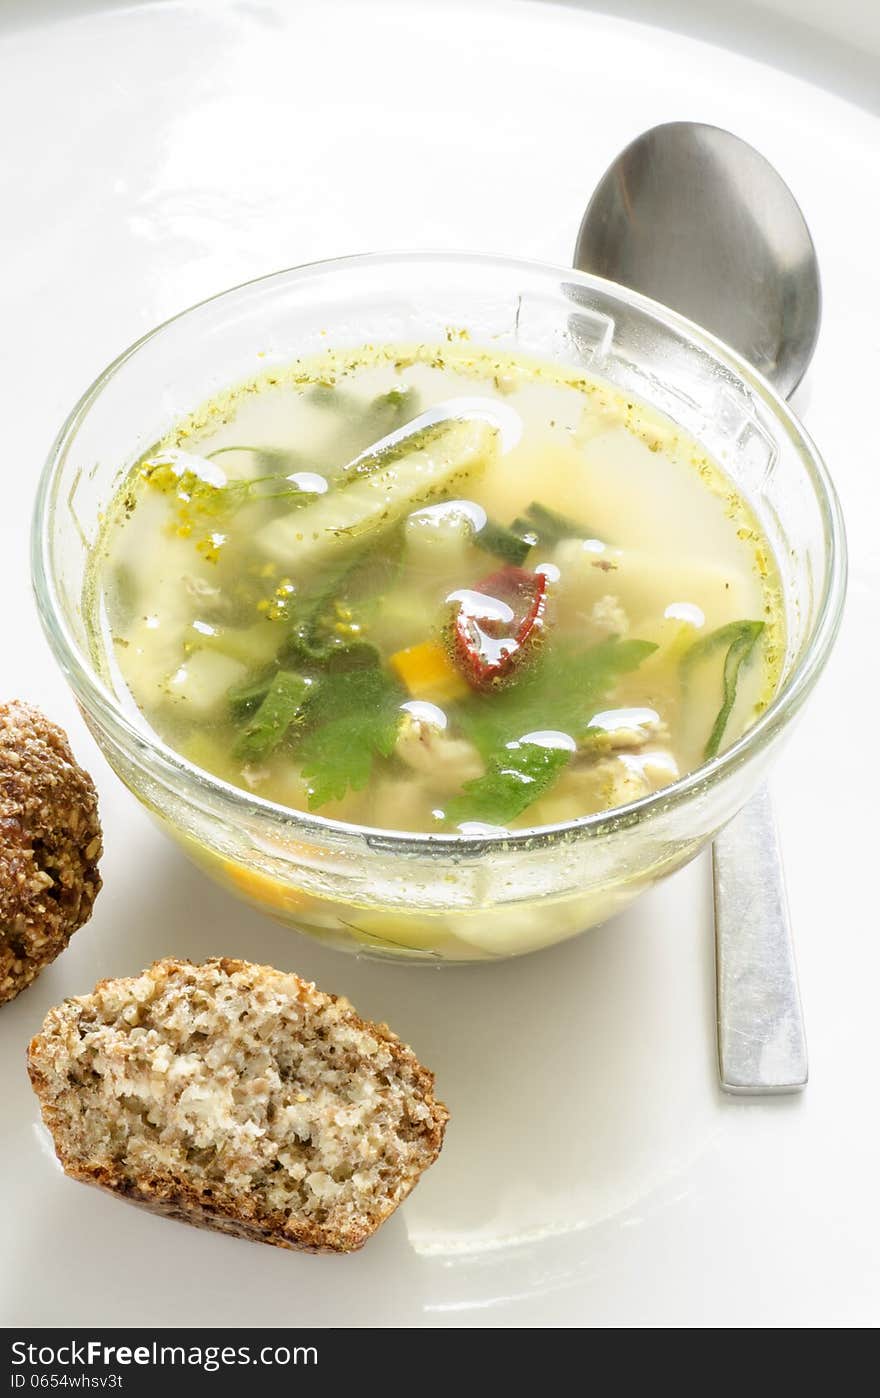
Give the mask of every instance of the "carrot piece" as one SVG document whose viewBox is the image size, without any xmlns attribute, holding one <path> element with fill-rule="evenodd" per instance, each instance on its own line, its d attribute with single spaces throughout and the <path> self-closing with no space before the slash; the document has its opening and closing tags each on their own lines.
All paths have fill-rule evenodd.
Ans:
<svg viewBox="0 0 880 1398">
<path fill-rule="evenodd" d="M 443 701 L 464 697 L 468 692 L 468 687 L 440 644 L 432 641 L 427 641 L 400 651 L 391 657 L 390 665 L 412 697 Z"/>
<path fill-rule="evenodd" d="M 310 902 L 308 895 L 295 887 L 260 870 L 240 864 L 231 860 L 222 860 L 223 874 L 238 891 L 254 902 L 281 914 L 295 912 Z"/>
</svg>

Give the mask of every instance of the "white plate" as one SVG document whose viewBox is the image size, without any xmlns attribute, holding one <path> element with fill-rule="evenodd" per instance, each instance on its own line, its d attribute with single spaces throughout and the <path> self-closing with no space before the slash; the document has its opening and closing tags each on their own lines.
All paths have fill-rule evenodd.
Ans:
<svg viewBox="0 0 880 1398">
<path fill-rule="evenodd" d="M 27 994 L 0 1010 L 2 1307 L 5 1324 L 853 1325 L 879 1320 L 876 1069 L 877 916 L 874 902 L 880 627 L 879 471 L 880 15 L 859 3 L 756 6 L 670 4 L 669 21 L 701 39 L 574 7 L 511 3 L 190 3 L 138 5 L 6 4 L 0 18 L 0 126 L 7 146 L 3 172 L 2 454 L 0 691 L 32 699 L 69 727 L 79 756 L 97 775 L 107 836 L 106 885 L 92 922 Z M 607 928 L 553 952 L 505 965 L 452 971 L 382 966 L 326 952 L 227 899 L 158 834 L 96 753 L 38 630 L 27 584 L 27 524 L 36 475 L 54 432 L 80 390 L 117 351 L 165 316 L 215 290 L 281 266 L 366 248 L 466 247 L 566 262 L 586 197 L 609 160 L 640 128 L 684 115 L 730 127 L 762 148 L 796 190 L 816 237 L 826 293 L 820 348 L 799 404 L 838 481 L 848 518 L 854 564 L 847 621 L 827 678 L 778 768 L 776 783 L 808 1021 L 812 1078 L 802 1099 L 741 1102 L 718 1093 L 714 1061 L 711 930 L 706 863 L 699 861 Z M 300 971 L 394 1025 L 434 1069 L 453 1116 L 443 1156 L 401 1212 L 361 1254 L 344 1260 L 296 1256 L 163 1222 L 64 1179 L 52 1158 L 23 1069 L 24 1046 L 53 1002 L 167 954 L 236 954 Z M 794 22 L 795 9 L 837 35 Z"/>
</svg>

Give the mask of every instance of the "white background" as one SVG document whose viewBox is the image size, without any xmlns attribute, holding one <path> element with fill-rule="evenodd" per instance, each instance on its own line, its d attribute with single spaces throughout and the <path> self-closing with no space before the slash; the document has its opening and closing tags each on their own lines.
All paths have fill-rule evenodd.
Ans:
<svg viewBox="0 0 880 1398">
<path fill-rule="evenodd" d="M 100 788 L 107 839 L 105 885 L 92 922 L 28 993 L 0 1010 L 0 1319 L 7 1324 L 858 1325 L 880 1320 L 880 1130 L 876 1105 L 878 922 L 875 900 L 880 590 L 878 430 L 880 387 L 880 11 L 870 0 L 778 0 L 756 3 L 608 0 L 600 7 L 491 0 L 358 3 L 268 0 L 88 5 L 0 3 L 0 391 L 3 497 L 0 519 L 0 696 L 29 698 L 65 724 Z M 122 347 L 170 313 L 227 285 L 297 262 L 367 249 L 470 248 L 567 263 L 585 200 L 610 159 L 643 127 L 687 117 L 727 126 L 759 146 L 796 190 L 814 234 L 824 275 L 825 315 L 814 367 L 796 402 L 835 474 L 849 524 L 852 570 L 847 620 L 826 678 L 777 769 L 776 782 L 811 1051 L 811 1084 L 801 1099 L 748 1102 L 725 1100 L 715 1085 L 710 899 L 705 861 L 695 863 L 616 922 L 561 949 L 506 965 L 448 971 L 376 965 L 324 951 L 234 903 L 195 873 L 150 824 L 95 752 L 38 629 L 28 583 L 27 535 L 34 482 L 56 429 L 83 387 Z M 64 1179 L 53 1162 L 23 1068 L 24 1048 L 51 1003 L 167 954 L 240 954 L 313 976 L 372 1016 L 389 1019 L 434 1069 L 453 1116 L 442 1158 L 402 1210 L 361 1255 L 337 1260 L 296 1256 L 163 1222 Z"/>
</svg>

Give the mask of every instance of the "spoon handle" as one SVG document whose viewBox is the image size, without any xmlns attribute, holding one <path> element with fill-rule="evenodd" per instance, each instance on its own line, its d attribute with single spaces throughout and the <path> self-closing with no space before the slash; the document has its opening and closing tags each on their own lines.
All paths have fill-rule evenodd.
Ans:
<svg viewBox="0 0 880 1398">
<path fill-rule="evenodd" d="M 763 787 L 719 834 L 713 844 L 719 1066 L 722 1089 L 742 1095 L 795 1092 L 804 1089 L 808 1076 L 806 1043 L 778 834 L 768 791 Z"/>
</svg>

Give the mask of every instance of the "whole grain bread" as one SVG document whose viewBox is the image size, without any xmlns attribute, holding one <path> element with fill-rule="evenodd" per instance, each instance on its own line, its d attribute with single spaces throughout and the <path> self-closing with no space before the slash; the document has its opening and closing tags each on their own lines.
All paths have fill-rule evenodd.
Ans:
<svg viewBox="0 0 880 1398">
<path fill-rule="evenodd" d="M 89 919 L 101 882 L 98 870 L 102 841 L 95 788 L 88 774 L 76 763 L 64 731 L 32 706 L 19 701 L 0 704 L 0 1004 L 19 994 L 67 945 L 73 933 Z"/>
<path fill-rule="evenodd" d="M 348 1252 L 358 1249 L 407 1196 L 441 1149 L 448 1111 L 433 1095 L 434 1077 L 386 1025 L 361 1020 L 345 1000 L 323 993 L 293 974 L 225 957 L 198 965 L 170 958 L 156 962 L 138 977 L 101 981 L 91 994 L 69 1000 L 51 1010 L 28 1050 L 28 1070 L 64 1171 L 170 1217 L 278 1246 L 314 1252 Z"/>
</svg>

